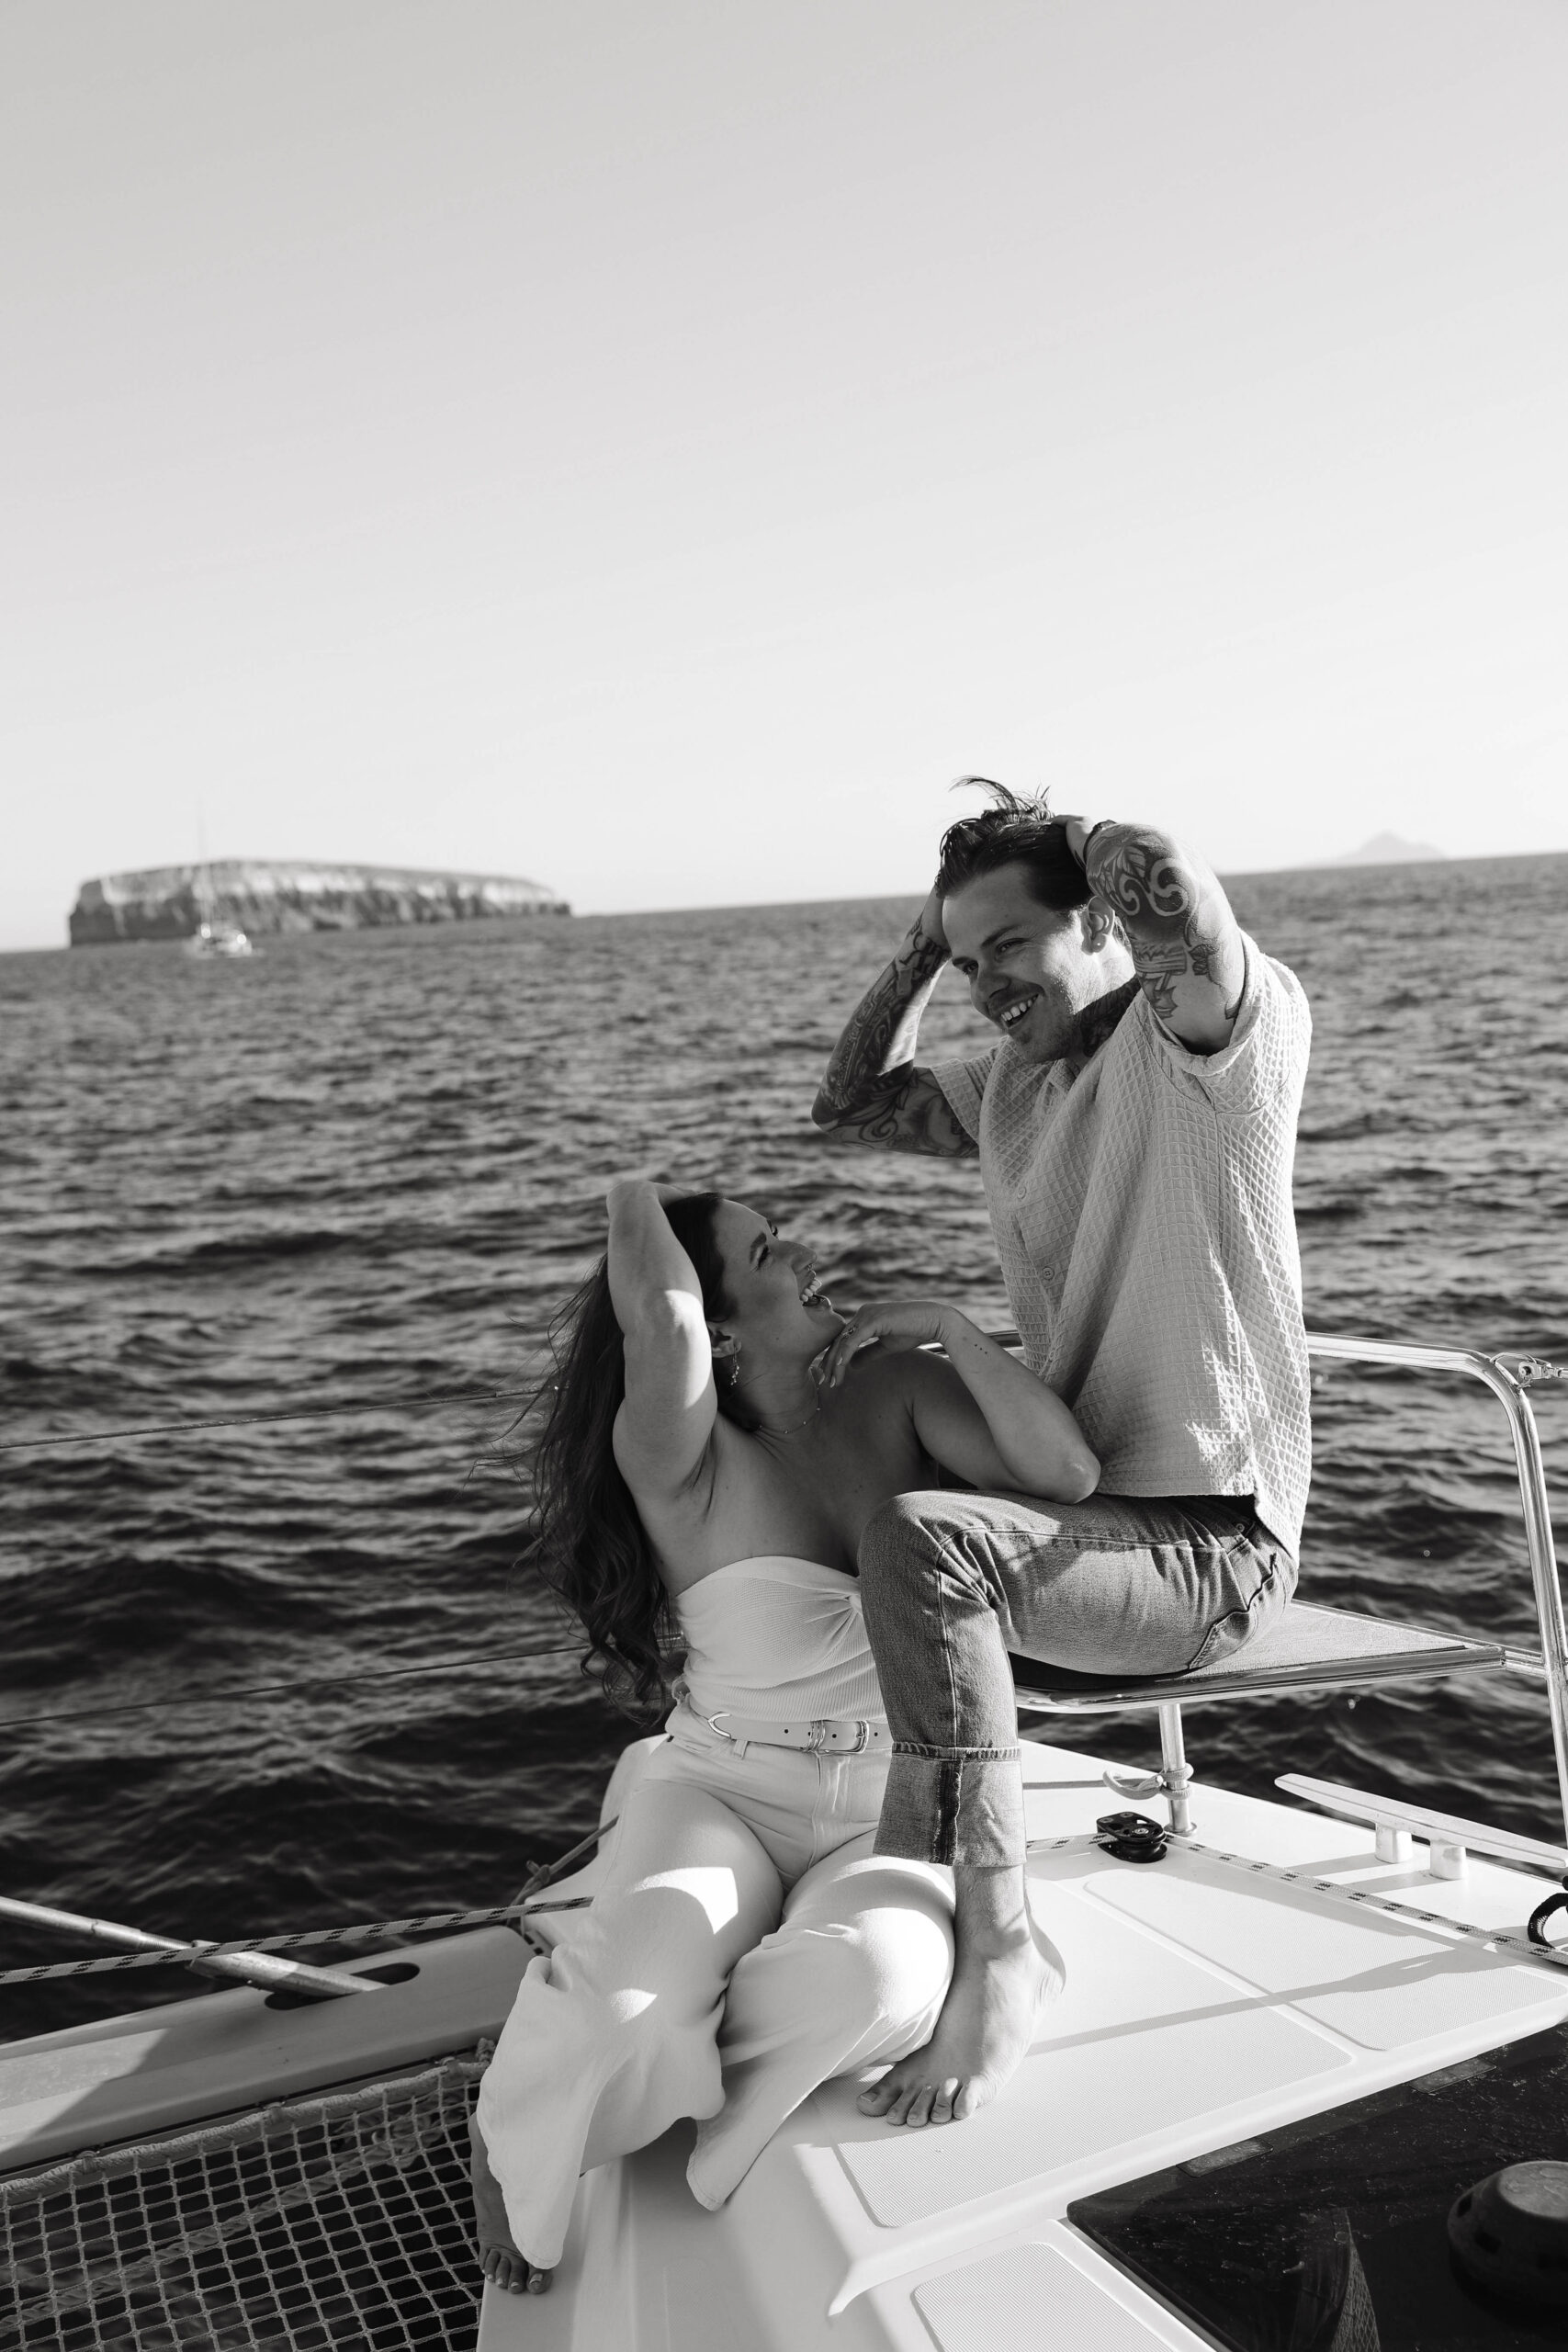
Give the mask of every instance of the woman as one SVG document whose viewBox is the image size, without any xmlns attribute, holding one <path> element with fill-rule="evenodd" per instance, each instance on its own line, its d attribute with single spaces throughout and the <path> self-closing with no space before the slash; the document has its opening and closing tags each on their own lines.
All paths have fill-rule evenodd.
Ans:
<svg viewBox="0 0 1568 2352">
<path fill-rule="evenodd" d="M 821 1292 L 809 1254 L 754 1209 L 714 1194 L 681 1195 L 630 1178 L 610 1186 L 608 1256 L 568 1311 L 553 1406 L 538 1457 L 542 1556 L 587 1630 L 600 1670 L 646 1702 L 660 1694 L 671 1640 L 687 1652 L 674 1711 L 620 1810 L 599 1890 L 551 1955 L 531 1962 L 481 2087 L 475 2126 L 475 2188 L 486 2277 L 515 2291 L 542 2289 L 558 2258 L 580 2173 L 649 2143 L 682 2117 L 699 2123 L 687 2178 L 703 2205 L 721 2205 L 780 2123 L 825 2078 L 886 2064 L 921 2046 L 940 2012 L 953 1966 L 951 1872 L 871 1852 L 888 1756 L 886 1724 L 853 1580 L 861 1532 L 893 1495 L 935 1483 L 934 1463 L 972 1485 L 1077 1501 L 1094 1489 L 1099 1469 L 1060 1399 L 955 1308 L 902 1299 L 840 1317 Z M 933 2112 L 931 2087 L 894 2103 L 889 2120 L 920 2124 Z M 1042 1989 L 1056 1965 L 1042 1939 Z"/>
</svg>

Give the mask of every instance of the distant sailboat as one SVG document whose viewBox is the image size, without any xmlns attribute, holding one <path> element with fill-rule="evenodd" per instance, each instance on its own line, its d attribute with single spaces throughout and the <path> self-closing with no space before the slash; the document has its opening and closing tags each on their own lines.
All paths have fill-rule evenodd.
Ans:
<svg viewBox="0 0 1568 2352">
<path fill-rule="evenodd" d="M 197 930 L 186 939 L 186 952 L 199 957 L 229 957 L 250 956 L 254 951 L 248 934 L 238 925 L 216 916 L 208 862 L 204 859 L 197 870 L 196 897 L 199 919 Z"/>
</svg>

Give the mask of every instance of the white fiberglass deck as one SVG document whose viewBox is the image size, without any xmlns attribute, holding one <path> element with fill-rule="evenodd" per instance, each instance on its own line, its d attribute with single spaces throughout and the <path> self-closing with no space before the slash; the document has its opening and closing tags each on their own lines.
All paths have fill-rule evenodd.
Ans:
<svg viewBox="0 0 1568 2352">
<path fill-rule="evenodd" d="M 1176 1847 L 1155 1867 L 1122 1864 L 1081 1843 L 1032 1857 L 1032 1900 L 1067 1963 L 1066 1991 L 1042 2020 L 1042 2036 L 1004 2098 L 964 2125 L 908 2133 L 857 2115 L 852 2083 L 827 2085 L 782 2130 L 723 2214 L 704 2214 L 684 2188 L 685 2132 L 584 2180 L 565 2261 L 547 2298 L 487 2296 L 479 2352 L 802 2352 L 829 2345 L 854 2352 L 1145 2352 L 1202 2341 L 1113 2268 L 1062 2218 L 1069 2199 L 1460 2060 L 1568 2017 L 1568 1972 Z M 1434 1881 L 1420 1846 L 1408 1865 L 1376 1861 L 1371 1830 L 1199 1785 L 1193 1804 L 1198 1845 L 1296 1869 L 1472 1924 L 1517 1933 L 1551 1882 L 1472 1858 L 1466 1881 Z M 1099 1782 L 1099 1759 L 1059 1747 L 1025 1748 L 1032 1838 L 1077 1838 L 1118 1803 Z"/>
</svg>

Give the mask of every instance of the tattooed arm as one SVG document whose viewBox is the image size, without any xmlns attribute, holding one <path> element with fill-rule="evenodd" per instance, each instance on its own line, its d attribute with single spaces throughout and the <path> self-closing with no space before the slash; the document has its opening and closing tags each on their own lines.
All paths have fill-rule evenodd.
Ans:
<svg viewBox="0 0 1568 2352">
<path fill-rule="evenodd" d="M 1240 1005 L 1246 976 L 1246 956 L 1241 935 L 1223 888 L 1206 863 L 1157 830 L 1111 821 L 1089 827 L 1079 818 L 1066 818 L 1068 846 L 1078 858 L 1098 899 L 1115 914 L 1127 939 L 1140 985 L 1167 1032 L 1192 1052 L 1214 1052 L 1228 1044 Z"/>
<path fill-rule="evenodd" d="M 849 1140 L 879 1148 L 941 1157 L 974 1157 L 977 1148 L 929 1071 L 912 1062 L 920 1016 L 948 956 L 938 895 L 934 888 L 896 955 L 852 1014 L 832 1055 L 811 1114 L 816 1124 Z"/>
</svg>

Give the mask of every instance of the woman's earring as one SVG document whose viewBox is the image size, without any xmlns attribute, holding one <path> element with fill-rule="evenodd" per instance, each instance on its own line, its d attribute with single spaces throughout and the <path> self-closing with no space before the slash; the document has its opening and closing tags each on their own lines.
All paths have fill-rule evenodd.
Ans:
<svg viewBox="0 0 1568 2352">
<path fill-rule="evenodd" d="M 721 1366 L 726 1385 L 732 1388 L 739 1383 L 739 1372 L 740 1342 L 735 1336 L 711 1325 L 709 1330 L 711 1350 L 716 1370 Z"/>
</svg>

